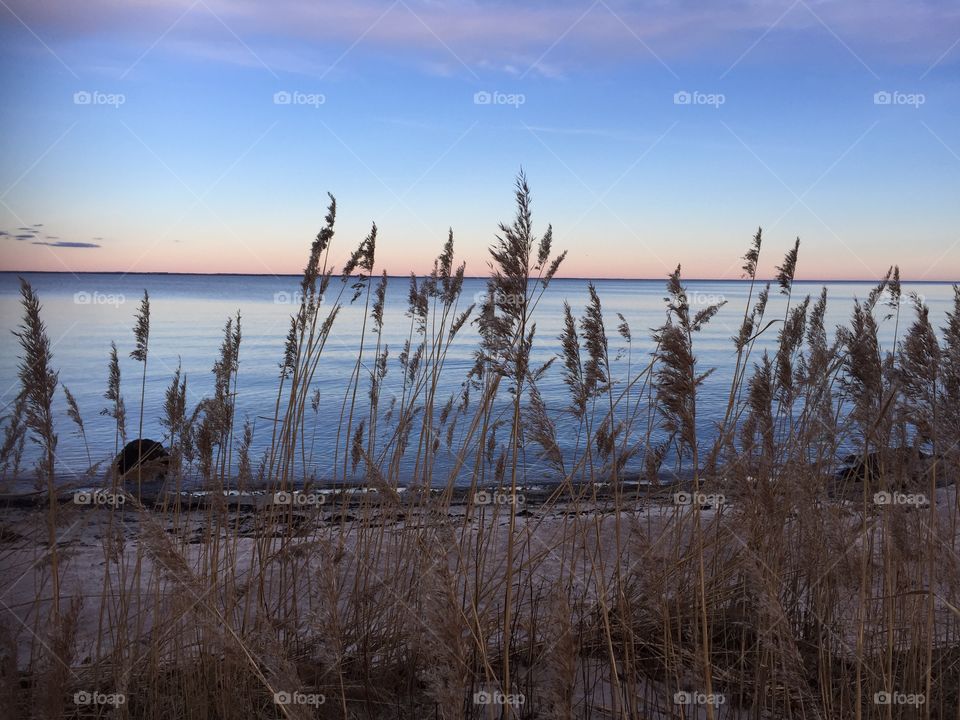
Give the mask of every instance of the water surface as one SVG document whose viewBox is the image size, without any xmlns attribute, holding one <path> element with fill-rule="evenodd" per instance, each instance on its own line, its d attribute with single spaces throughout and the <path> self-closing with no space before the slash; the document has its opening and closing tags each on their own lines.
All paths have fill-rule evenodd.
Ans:
<svg viewBox="0 0 960 720">
<path fill-rule="evenodd" d="M 164 392 L 178 364 L 187 375 L 189 408 L 213 391 L 212 371 L 228 317 L 242 313 L 242 335 L 237 410 L 238 426 L 247 418 L 255 424 L 254 462 L 269 444 L 283 342 L 295 304 L 299 277 L 22 273 L 40 295 L 59 381 L 69 387 L 80 405 L 94 462 L 112 456 L 115 438 L 113 419 L 102 415 L 111 340 L 119 346 L 130 437 L 137 437 L 142 364 L 128 358 L 133 346 L 133 319 L 144 288 L 150 292 L 152 313 L 149 360 L 147 370 L 143 436 L 163 440 L 161 416 Z M 687 280 L 688 295 L 695 306 L 726 299 L 727 304 L 696 339 L 697 361 L 703 369 L 717 368 L 702 389 L 697 415 L 705 438 L 724 411 L 735 359 L 731 337 L 736 334 L 750 288 L 746 282 Z M 308 413 L 309 471 L 321 478 L 330 476 L 341 406 L 360 343 L 363 302 L 343 307 L 314 379 L 321 399 L 317 414 Z M 634 369 L 648 360 L 653 347 L 649 331 L 665 321 L 664 282 L 657 280 L 596 280 L 612 348 L 624 351 L 613 372 L 623 378 L 629 361 Z M 580 315 L 588 298 L 587 280 L 556 279 L 536 309 L 535 363 L 544 362 L 558 352 L 564 300 Z M 402 380 L 397 359 L 411 326 L 406 311 L 408 278 L 389 279 L 383 340 L 390 348 L 389 370 L 383 386 L 381 408 L 400 391 Z M 65 398 L 57 393 L 57 473 L 68 480 L 80 477 L 88 467 L 86 448 L 67 417 Z M 570 453 L 577 441 L 577 427 L 564 411 L 570 403 L 558 361 L 544 376 L 539 386 L 548 408 L 554 412 L 563 449 Z M 457 338 L 447 360 L 439 405 L 458 389 L 473 361 L 478 339 L 476 328 L 468 323 Z M 855 298 L 866 298 L 873 283 L 830 282 L 826 326 L 831 329 L 847 321 Z M 0 401 L 6 416 L 16 396 L 19 347 L 10 335 L 0 350 Z M 952 285 L 944 283 L 905 283 L 903 292 L 916 291 L 929 305 L 934 326 L 941 327 L 952 304 Z M 0 325 L 13 331 L 20 321 L 18 275 L 0 272 Z M 467 278 L 461 300 L 461 310 L 483 294 L 486 281 Z M 793 302 L 807 294 L 818 296 L 822 284 L 797 282 Z M 619 311 L 632 328 L 632 348 L 616 333 Z M 526 459 L 534 477 L 548 473 L 529 445 Z M 786 298 L 773 296 L 767 318 L 783 317 Z M 892 343 L 895 323 L 892 319 L 881 325 L 881 337 L 887 348 Z M 912 309 L 902 308 L 900 335 L 912 321 Z M 447 468 L 452 454 L 441 449 L 439 465 Z M 367 380 L 362 380 L 359 405 L 366 403 Z M 372 365 L 372 350 L 368 345 L 363 367 Z M 774 327 L 761 345 L 776 341 Z"/>
</svg>

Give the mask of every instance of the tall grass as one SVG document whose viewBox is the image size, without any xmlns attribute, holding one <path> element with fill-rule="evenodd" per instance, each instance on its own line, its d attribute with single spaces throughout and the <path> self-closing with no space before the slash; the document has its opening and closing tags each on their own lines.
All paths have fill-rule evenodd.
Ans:
<svg viewBox="0 0 960 720">
<path fill-rule="evenodd" d="M 831 336 L 825 324 L 828 296 L 793 298 L 800 240 L 773 271 L 779 295 L 762 282 L 761 230 L 750 240 L 743 268 L 749 292 L 731 348 L 732 380 L 719 416 L 704 416 L 702 392 L 715 379 L 697 358 L 698 336 L 724 304 L 692 305 L 679 267 L 666 279 L 665 320 L 645 341 L 621 314 L 612 323 L 593 284 L 581 313 L 565 303 L 558 357 L 537 365 L 539 304 L 566 255 L 554 251 L 552 228 L 535 233 L 530 188 L 521 174 L 514 190 L 516 214 L 494 237 L 486 292 L 476 305 L 462 301 L 464 271 L 450 231 L 428 276 L 410 278 L 404 345 L 398 350 L 384 343 L 387 276 L 375 277 L 376 225 L 338 270 L 334 261 L 335 200 L 311 247 L 280 359 L 273 413 L 265 425 L 235 418 L 243 349 L 240 313 L 225 322 L 211 396 L 191 403 L 180 367 L 170 377 L 162 408 L 144 408 L 149 324 L 148 294 L 136 313 L 134 359 L 143 362 L 138 440 L 146 412 L 160 413 L 170 455 L 165 492 L 148 508 L 140 476 L 122 479 L 110 463 L 110 487 L 127 501 L 94 507 L 62 506 L 56 469 L 55 370 L 36 292 L 22 283 L 20 392 L 7 409 L 1 464 L 6 478 L 17 475 L 27 440 L 39 445 L 38 477 L 45 489 L 43 537 L 26 534 L 0 553 L 5 568 L 32 581 L 0 614 L 4 707 L 27 717 L 94 716 L 105 711 L 134 718 L 364 717 L 519 718 L 951 718 L 960 716 L 960 564 L 957 560 L 960 409 L 960 287 L 943 328 L 936 328 L 921 298 L 909 295 L 909 321 L 897 268 L 854 305 L 849 323 Z M 358 353 L 336 411 L 320 413 L 317 382 L 342 309 L 354 303 L 362 315 Z M 107 413 L 115 422 L 115 452 L 128 436 L 116 344 L 108 361 Z M 480 337 L 470 373 L 451 384 L 447 357 L 469 322 Z M 331 464 L 314 475 L 316 422 L 338 422 Z M 57 532 L 81 520 L 102 547 L 61 550 Z M 550 408 L 539 387 L 548 376 L 561 378 L 570 396 L 566 408 Z M 122 693 L 127 701 L 117 708 L 73 703 L 74 692 Z M 256 490 L 257 509 L 233 507 L 228 490 Z M 3 523 L 29 529 L 33 511 L 6 510 Z M 66 389 L 68 419 L 84 434 L 79 406 Z M 189 479 L 209 491 L 204 502 L 179 493 Z M 324 502 L 316 511 L 289 501 L 291 491 Z M 263 457 L 250 457 L 256 433 L 270 438 Z M 894 323 L 894 343 L 883 346 L 881 327 Z M 536 456 L 553 480 L 531 470 Z M 383 393 L 390 373 L 398 392 Z"/>
</svg>

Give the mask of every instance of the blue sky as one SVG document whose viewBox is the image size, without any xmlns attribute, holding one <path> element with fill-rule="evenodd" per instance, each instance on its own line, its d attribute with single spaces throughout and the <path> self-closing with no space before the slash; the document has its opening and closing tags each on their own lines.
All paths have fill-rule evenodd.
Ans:
<svg viewBox="0 0 960 720">
<path fill-rule="evenodd" d="M 795 236 L 801 237 L 800 277 L 873 279 L 895 262 L 910 279 L 957 280 L 960 269 L 960 5 L 946 2 L 786 2 L 544 2 L 518 3 L 419 1 L 328 3 L 191 0 L 93 0 L 87 3 L 4 0 L 0 5 L 0 53 L 5 102 L 1 106 L 0 225 L 3 269 L 298 273 L 310 240 L 322 221 L 328 190 L 339 199 L 337 249 L 344 255 L 376 221 L 380 229 L 379 265 L 396 274 L 428 269 L 451 225 L 470 274 L 483 274 L 496 222 L 510 218 L 513 177 L 522 165 L 534 190 L 536 221 L 553 223 L 557 245 L 570 251 L 564 275 L 600 277 L 661 277 L 679 262 L 689 277 L 738 277 L 740 256 L 758 224 L 765 228 L 767 254 L 761 270 L 769 274 Z"/>
</svg>

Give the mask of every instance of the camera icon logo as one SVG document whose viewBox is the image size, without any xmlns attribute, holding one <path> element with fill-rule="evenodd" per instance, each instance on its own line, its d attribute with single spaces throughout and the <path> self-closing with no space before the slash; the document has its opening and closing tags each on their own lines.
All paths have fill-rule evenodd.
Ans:
<svg viewBox="0 0 960 720">
<path fill-rule="evenodd" d="M 92 303 L 92 297 L 90 293 L 85 291 L 79 291 L 74 294 L 73 298 L 75 304 L 80 304 L 84 305 Z"/>
<path fill-rule="evenodd" d="M 292 100 L 292 96 L 290 92 L 286 91 L 278 91 L 273 94 L 273 103 L 277 105 L 287 105 L 291 104 Z"/>
<path fill-rule="evenodd" d="M 74 493 L 73 500 L 75 504 L 82 505 L 89 505 L 93 504 L 93 493 L 86 491 L 78 491 Z"/>
<path fill-rule="evenodd" d="M 691 104 L 692 100 L 692 94 L 686 91 L 679 91 L 673 94 L 673 101 L 675 105 L 687 105 Z"/>
<path fill-rule="evenodd" d="M 491 504 L 492 498 L 489 492 L 485 491 L 479 491 L 474 494 L 474 503 L 478 505 L 486 505 Z"/>
<path fill-rule="evenodd" d="M 492 100 L 492 94 L 487 91 L 479 91 L 474 94 L 473 98 L 474 104 L 479 105 L 487 105 L 491 104 Z"/>
<path fill-rule="evenodd" d="M 274 493 L 273 498 L 273 504 L 280 505 L 292 505 L 292 493 L 284 491 L 279 491 Z"/>
<path fill-rule="evenodd" d="M 87 91 L 78 91 L 73 94 L 73 100 L 74 104 L 79 105 L 88 105 L 92 103 L 92 94 Z"/>
<path fill-rule="evenodd" d="M 89 705 L 92 701 L 92 695 L 87 691 L 79 691 L 74 694 L 73 699 L 75 704 L 80 705 Z"/>
<path fill-rule="evenodd" d="M 290 693 L 283 691 L 274 693 L 274 700 L 275 704 L 282 705 L 287 705 L 291 703 L 292 699 Z"/>
<path fill-rule="evenodd" d="M 893 98 L 892 94 L 887 91 L 879 91 L 874 94 L 874 104 L 879 105 L 888 105 L 892 104 Z"/>
</svg>

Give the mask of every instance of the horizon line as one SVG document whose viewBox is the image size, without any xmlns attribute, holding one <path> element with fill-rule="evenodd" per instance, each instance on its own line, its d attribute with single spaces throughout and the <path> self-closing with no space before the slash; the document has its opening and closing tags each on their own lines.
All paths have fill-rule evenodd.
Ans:
<svg viewBox="0 0 960 720">
<path fill-rule="evenodd" d="M 0 274 L 34 274 L 79 275 L 149 275 L 215 277 L 261 277 L 294 278 L 302 276 L 302 272 L 294 273 L 256 273 L 222 272 L 150 271 L 106 271 L 84 270 L 80 271 L 62 270 L 0 270 Z M 658 277 L 575 276 L 554 277 L 553 280 L 598 281 L 665 281 L 670 275 Z M 865 283 L 874 284 L 879 283 L 882 278 L 872 279 L 837 278 L 821 278 L 801 279 L 797 278 L 794 283 Z M 734 282 L 749 282 L 750 278 L 690 277 L 681 277 L 685 281 Z M 902 283 L 960 284 L 960 279 L 940 280 L 901 278 Z M 464 279 L 475 280 L 489 279 L 489 275 L 464 275 Z M 775 283 L 777 278 L 755 278 L 754 282 L 767 283 Z M 403 275 L 387 274 L 388 278 L 409 278 L 409 273 Z M 415 275 L 419 278 L 429 276 L 429 272 Z"/>
</svg>

